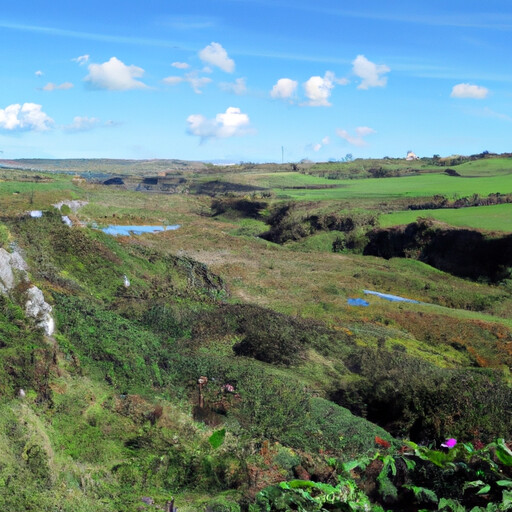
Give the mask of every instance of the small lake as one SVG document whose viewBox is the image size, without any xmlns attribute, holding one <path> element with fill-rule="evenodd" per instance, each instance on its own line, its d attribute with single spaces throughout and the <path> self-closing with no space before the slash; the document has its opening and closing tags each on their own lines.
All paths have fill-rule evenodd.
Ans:
<svg viewBox="0 0 512 512">
<path fill-rule="evenodd" d="M 369 295 L 373 295 L 386 300 L 393 302 L 404 302 L 420 304 L 420 302 L 412 299 L 404 298 L 399 296 L 368 290 L 363 290 L 364 294 Z M 367 307 L 371 304 L 369 302 L 363 299 L 359 298 L 347 298 L 347 304 L 351 306 Z"/>
<path fill-rule="evenodd" d="M 182 226 L 178 225 L 157 226 L 153 225 L 134 225 L 130 226 L 114 225 L 110 225 L 107 227 L 101 229 L 104 233 L 115 236 L 127 236 L 140 235 L 146 233 L 153 233 L 172 230 L 177 230 Z"/>
<path fill-rule="evenodd" d="M 380 292 L 367 290 L 363 290 L 365 294 L 374 295 L 376 296 L 392 302 L 399 302 L 418 303 L 420 302 L 412 299 L 409 299 L 394 295 L 382 293 Z"/>
</svg>

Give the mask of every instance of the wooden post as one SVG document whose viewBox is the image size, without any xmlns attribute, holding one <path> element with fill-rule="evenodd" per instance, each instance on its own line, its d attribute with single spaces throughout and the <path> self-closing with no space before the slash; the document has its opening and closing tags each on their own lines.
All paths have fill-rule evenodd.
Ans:
<svg viewBox="0 0 512 512">
<path fill-rule="evenodd" d="M 208 380 L 208 378 L 204 376 L 202 376 L 198 379 L 199 391 L 199 408 L 202 409 L 204 408 L 204 404 L 203 387 L 207 384 Z"/>
</svg>

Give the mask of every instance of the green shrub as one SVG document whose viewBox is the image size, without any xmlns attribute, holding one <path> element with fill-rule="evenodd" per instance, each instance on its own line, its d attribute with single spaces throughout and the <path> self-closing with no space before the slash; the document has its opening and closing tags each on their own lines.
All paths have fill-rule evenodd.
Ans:
<svg viewBox="0 0 512 512">
<path fill-rule="evenodd" d="M 235 502 L 223 497 L 218 497 L 209 501 L 206 508 L 206 512 L 240 512 L 241 510 L 239 505 Z"/>
<path fill-rule="evenodd" d="M 512 392 L 502 379 L 500 372 L 488 369 L 454 369 L 438 368 L 432 364 L 410 356 L 403 352 L 367 349 L 354 352 L 348 365 L 350 370 L 360 375 L 360 379 L 351 381 L 331 397 L 336 402 L 348 408 L 356 414 L 378 424 L 393 434 L 424 442 L 456 436 L 462 439 L 488 441 L 497 436 L 507 436 L 512 427 L 512 417 L 502 412 L 512 408 Z"/>
<path fill-rule="evenodd" d="M 4 225 L 5 224 L 0 223 L 0 248 L 7 248 L 9 241 L 9 237 L 10 237 L 8 228 Z"/>
</svg>

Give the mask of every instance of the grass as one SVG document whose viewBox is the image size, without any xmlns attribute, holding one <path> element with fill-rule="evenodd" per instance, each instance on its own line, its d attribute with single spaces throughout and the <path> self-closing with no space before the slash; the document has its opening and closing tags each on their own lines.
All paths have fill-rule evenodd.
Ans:
<svg viewBox="0 0 512 512">
<path fill-rule="evenodd" d="M 432 218 L 446 223 L 453 226 L 502 232 L 512 232 L 512 204 L 501 204 L 488 206 L 474 207 L 455 209 L 445 209 L 395 212 L 379 216 L 379 225 L 384 228 L 402 224 L 406 224 L 414 222 L 421 217 Z"/>
<path fill-rule="evenodd" d="M 18 470 L 19 487 L 5 511 L 28 510 L 39 499 L 39 508 L 70 510 L 129 511 L 140 505 L 140 496 L 154 496 L 161 504 L 173 493 L 184 510 L 203 509 L 214 494 L 230 493 L 238 500 L 250 481 L 273 483 L 272 478 L 294 477 L 290 460 L 298 458 L 312 473 L 332 474 L 319 450 L 344 458 L 375 450 L 375 435 L 384 438 L 387 433 L 323 399 L 338 396 L 363 414 L 367 403 L 377 422 L 379 406 L 390 406 L 397 395 L 397 427 L 406 431 L 422 410 L 431 411 L 429 427 L 434 438 L 457 422 L 458 434 L 469 436 L 479 419 L 471 394 L 493 383 L 496 399 L 480 393 L 490 405 L 486 436 L 495 433 L 491 424 L 508 407 L 508 390 L 500 377 L 503 365 L 512 363 L 512 297 L 509 285 L 492 286 L 456 278 L 412 259 L 383 259 L 330 250 L 337 232 L 321 232 L 299 241 L 276 245 L 254 237 L 267 227 L 262 220 L 208 216 L 211 199 L 189 195 L 148 195 L 88 184 L 67 190 L 68 178 L 34 195 L 43 210 L 55 196 L 75 196 L 90 201 L 76 216 L 85 223 L 182 223 L 180 230 L 119 239 L 85 228 L 63 226 L 58 216 L 4 222 L 1 234 L 2 245 L 14 238 L 24 250 L 33 275 L 55 308 L 59 330 L 51 347 L 24 322 L 22 310 L 5 301 L 0 316 L 0 329 L 9 343 L 0 347 L 3 367 L 0 408 L 0 445 L 6 464 L 0 466 L 0 505 L 7 475 Z M 322 211 L 352 204 L 368 204 L 428 194 L 440 187 L 465 195 L 459 186 L 481 187 L 485 181 L 493 193 L 512 185 L 509 176 L 465 179 L 434 174 L 389 179 L 330 180 L 294 173 L 251 171 L 250 175 L 231 175 L 228 179 L 288 187 L 321 184 L 344 185 L 337 189 L 275 191 L 333 200 L 317 207 Z M 191 411 L 197 402 L 197 380 L 202 374 L 211 378 L 205 392 L 207 403 L 228 409 L 207 419 L 217 426 L 194 421 Z M 395 304 L 371 296 L 369 308 L 348 307 L 347 297 L 362 297 L 365 288 L 416 299 L 428 304 Z M 277 353 L 294 352 L 289 358 L 255 359 L 255 346 L 242 356 L 234 355 L 233 346 L 247 342 L 249 332 L 259 348 L 266 343 Z M 25 425 L 14 431 L 16 401 L 9 400 L 22 385 L 27 391 Z M 185 257 L 199 261 L 224 279 L 228 293 L 208 294 L 207 285 L 215 276 Z M 52 390 L 52 406 L 36 403 L 33 388 L 45 378 Z M 207 439 L 225 421 L 226 444 L 214 451 Z M 26 202 L 10 202 L 11 193 L 0 185 L 0 200 L 6 200 L 13 216 L 26 209 Z M 41 491 L 37 476 L 38 466 L 50 472 L 50 485 Z M 224 382 L 234 385 L 240 399 L 219 392 Z M 40 447 L 30 457 L 25 449 L 29 438 Z M 276 454 L 265 460 L 265 437 Z M 128 290 L 122 286 L 122 275 L 127 273 L 132 284 Z M 450 399 L 453 383 L 459 386 L 454 400 Z M 445 400 L 438 404 L 438 385 Z"/>
<path fill-rule="evenodd" d="M 337 184 L 339 188 L 317 190 L 313 189 L 299 190 L 287 188 L 276 190 L 277 197 L 288 198 L 307 201 L 361 199 L 388 200 L 399 199 L 405 197 L 429 197 L 440 193 L 450 198 L 461 196 L 467 196 L 477 193 L 483 196 L 496 192 L 505 193 L 512 193 L 512 174 L 488 177 L 470 178 L 453 177 L 441 174 L 426 174 L 417 176 L 409 176 L 394 178 L 347 180 L 331 180 L 316 178 L 327 184 Z"/>
<path fill-rule="evenodd" d="M 485 176 L 489 177 L 499 175 L 509 174 L 512 173 L 512 158 L 492 158 L 490 159 L 481 159 L 464 163 L 454 167 L 455 170 L 462 176 L 468 176 L 472 177 L 477 176 Z"/>
</svg>

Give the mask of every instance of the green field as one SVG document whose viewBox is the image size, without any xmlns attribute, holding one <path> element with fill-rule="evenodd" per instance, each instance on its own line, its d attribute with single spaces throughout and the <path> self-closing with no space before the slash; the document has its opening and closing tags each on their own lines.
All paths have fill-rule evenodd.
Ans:
<svg viewBox="0 0 512 512">
<path fill-rule="evenodd" d="M 505 193 L 512 193 L 512 174 L 481 178 L 470 178 L 452 177 L 440 174 L 428 174 L 417 176 L 377 179 L 343 180 L 332 180 L 317 178 L 314 184 L 337 184 L 339 188 L 318 190 L 312 189 L 292 189 L 276 190 L 276 194 L 298 200 L 339 200 L 364 198 L 383 199 L 395 199 L 405 197 L 427 197 L 435 195 L 444 195 L 450 198 L 461 196 L 467 196 L 477 193 L 483 196 L 496 192 Z"/>
<path fill-rule="evenodd" d="M 494 158 L 490 159 L 481 159 L 468 162 L 452 167 L 458 173 L 462 176 L 492 176 L 508 174 L 512 174 L 512 158 Z"/>
<path fill-rule="evenodd" d="M 396 177 L 388 178 L 348 179 L 340 180 L 323 178 L 292 172 L 270 174 L 266 173 L 249 175 L 243 178 L 239 177 L 236 181 L 250 183 L 257 186 L 273 189 L 278 198 L 289 198 L 299 200 L 321 200 L 374 199 L 397 199 L 407 197 L 427 197 L 435 195 L 443 195 L 449 198 L 468 196 L 478 193 L 482 196 L 498 192 L 503 194 L 512 192 L 512 174 L 501 173 L 494 176 L 468 178 L 448 176 L 442 173 L 437 174 L 432 173 L 415 176 Z M 318 185 L 337 187 L 321 189 L 294 187 L 309 187 Z"/>
<path fill-rule="evenodd" d="M 380 226 L 384 228 L 414 222 L 420 217 L 427 218 L 432 218 L 454 226 L 463 227 L 467 227 L 492 231 L 512 232 L 512 204 L 497 205 L 452 209 L 421 210 L 396 212 L 388 214 L 381 215 L 379 219 Z"/>
</svg>

